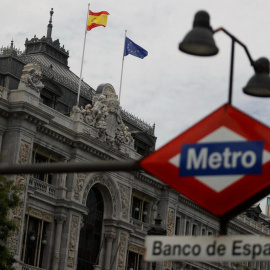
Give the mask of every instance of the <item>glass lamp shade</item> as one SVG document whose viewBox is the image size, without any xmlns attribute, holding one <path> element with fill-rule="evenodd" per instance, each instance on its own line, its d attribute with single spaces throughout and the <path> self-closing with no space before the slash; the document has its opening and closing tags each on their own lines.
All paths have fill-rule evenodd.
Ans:
<svg viewBox="0 0 270 270">
<path fill-rule="evenodd" d="M 183 40 L 179 45 L 179 50 L 188 54 L 199 56 L 211 56 L 216 55 L 219 51 L 214 41 L 212 28 L 210 26 L 210 17 L 208 13 L 204 11 L 200 11 L 196 13 L 195 18 L 193 24 L 193 29 L 187 34 Z"/>
<path fill-rule="evenodd" d="M 46 245 L 47 244 L 47 240 L 45 239 L 43 239 L 42 242 L 43 245 Z"/>
<path fill-rule="evenodd" d="M 253 96 L 260 97 L 270 97 L 270 87 L 269 66 L 269 60 L 265 58 L 261 58 L 254 63 L 255 73 L 248 82 L 246 86 L 243 88 L 243 92 L 246 94 Z"/>
</svg>

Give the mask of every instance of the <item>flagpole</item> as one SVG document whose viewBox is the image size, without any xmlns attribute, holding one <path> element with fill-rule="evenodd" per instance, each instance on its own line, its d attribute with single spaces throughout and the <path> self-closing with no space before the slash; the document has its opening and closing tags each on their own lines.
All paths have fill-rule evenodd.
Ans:
<svg viewBox="0 0 270 270">
<path fill-rule="evenodd" d="M 125 34 L 124 45 L 123 53 L 122 64 L 121 75 L 120 82 L 119 97 L 119 103 L 120 101 L 121 93 L 122 79 L 123 72 L 124 58 L 125 48 L 126 38 L 126 34 L 127 30 L 125 30 Z"/>
<path fill-rule="evenodd" d="M 88 3 L 87 17 L 86 22 L 85 31 L 84 42 L 83 47 L 82 60 L 81 62 L 80 77 L 78 89 L 77 100 L 76 106 L 78 107 L 79 105 L 80 92 L 81 88 L 82 74 L 83 65 L 84 57 L 85 46 L 86 40 L 87 28 L 88 20 L 90 5 L 90 3 Z"/>
</svg>

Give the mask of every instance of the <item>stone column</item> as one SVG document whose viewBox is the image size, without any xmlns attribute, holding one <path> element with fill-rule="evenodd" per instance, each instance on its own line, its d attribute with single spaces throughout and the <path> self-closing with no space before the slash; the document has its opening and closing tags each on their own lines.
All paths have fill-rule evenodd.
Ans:
<svg viewBox="0 0 270 270">
<path fill-rule="evenodd" d="M 55 218 L 57 224 L 56 226 L 56 230 L 54 246 L 55 246 L 54 251 L 53 259 L 52 270 L 58 270 L 59 268 L 60 255 L 61 241 L 63 225 L 64 221 L 65 223 L 66 217 L 67 216 L 61 215 L 56 215 Z"/>
<path fill-rule="evenodd" d="M 115 234 L 113 233 L 107 233 L 106 235 L 105 233 L 106 243 L 106 254 L 105 259 L 106 257 L 105 266 L 105 270 L 110 270 L 111 259 L 112 255 L 112 243 L 115 238 Z"/>
</svg>

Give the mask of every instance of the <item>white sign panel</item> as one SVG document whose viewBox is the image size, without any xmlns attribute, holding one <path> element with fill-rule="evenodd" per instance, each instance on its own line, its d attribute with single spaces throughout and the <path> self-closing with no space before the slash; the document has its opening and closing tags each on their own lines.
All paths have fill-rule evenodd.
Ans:
<svg viewBox="0 0 270 270">
<path fill-rule="evenodd" d="M 264 236 L 242 235 L 234 235 L 232 236 L 146 236 L 145 246 L 146 250 L 145 257 L 146 261 L 206 261 L 212 262 L 227 261 L 263 261 L 270 260 L 270 237 Z"/>
</svg>

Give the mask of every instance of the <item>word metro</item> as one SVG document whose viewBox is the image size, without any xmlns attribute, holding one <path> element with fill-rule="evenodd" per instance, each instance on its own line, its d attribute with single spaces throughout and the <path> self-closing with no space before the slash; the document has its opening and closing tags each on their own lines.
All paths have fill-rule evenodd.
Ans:
<svg viewBox="0 0 270 270">
<path fill-rule="evenodd" d="M 181 149 L 180 170 L 180 176 L 200 176 L 223 175 L 234 175 L 257 174 L 262 174 L 262 168 L 263 141 L 249 141 L 245 142 L 233 142 L 211 143 L 183 144 Z"/>
</svg>

